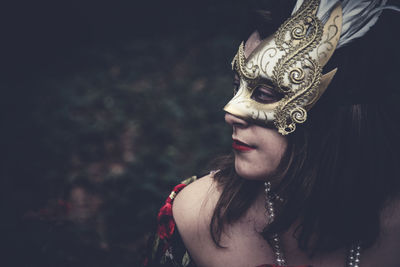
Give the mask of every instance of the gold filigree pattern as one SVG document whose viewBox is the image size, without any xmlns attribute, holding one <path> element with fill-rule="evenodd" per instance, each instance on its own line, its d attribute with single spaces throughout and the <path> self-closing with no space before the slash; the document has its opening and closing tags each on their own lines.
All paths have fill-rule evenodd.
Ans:
<svg viewBox="0 0 400 267">
<path fill-rule="evenodd" d="M 239 47 L 239 50 L 232 63 L 232 65 L 233 69 L 236 62 L 237 62 L 236 66 L 238 66 L 238 73 L 244 78 L 249 79 L 247 80 L 252 80 L 256 79 L 259 75 L 259 69 L 260 69 L 258 65 L 253 65 L 250 69 L 245 66 L 245 60 L 244 46 L 244 42 L 242 42 Z"/>
<path fill-rule="evenodd" d="M 275 34 L 263 40 L 246 60 L 244 50 L 244 43 L 242 42 L 232 62 L 232 67 L 239 74 L 241 81 L 238 92 L 230 102 L 223 108 L 228 112 L 241 117 L 265 122 L 267 124 L 273 122 L 275 126 L 282 135 L 286 135 L 296 130 L 296 124 L 304 123 L 307 118 L 307 112 L 321 96 L 329 84 L 337 70 L 332 71 L 322 76 L 322 68 L 333 54 L 340 37 L 342 18 L 342 11 L 339 3 L 334 7 L 325 25 L 321 21 L 316 15 L 319 7 L 319 0 L 304 0 L 302 6 L 288 19 L 283 23 Z M 252 92 L 261 84 L 263 80 L 270 80 L 277 92 L 283 95 L 281 99 L 272 103 L 260 103 L 252 98 Z"/>
<path fill-rule="evenodd" d="M 312 99 L 319 84 L 321 73 L 321 68 L 316 60 L 313 60 L 308 53 L 314 49 L 320 41 L 323 33 L 322 24 L 315 14 L 318 8 L 318 1 L 313 0 L 309 1 L 305 1 L 298 11 L 279 28 L 275 35 L 275 38 L 278 49 L 285 51 L 286 54 L 280 59 L 274 69 L 273 81 L 279 90 L 289 94 L 287 98 L 277 107 L 275 124 L 281 134 L 285 135 L 295 130 L 295 123 L 303 123 L 307 117 L 307 112 L 304 108 L 300 108 L 304 102 L 308 102 Z M 288 80 L 293 86 L 282 88 L 286 80 Z M 307 73 L 303 68 L 307 67 Z M 288 38 L 289 33 L 291 38 Z M 285 88 L 290 90 L 289 92 Z"/>
</svg>

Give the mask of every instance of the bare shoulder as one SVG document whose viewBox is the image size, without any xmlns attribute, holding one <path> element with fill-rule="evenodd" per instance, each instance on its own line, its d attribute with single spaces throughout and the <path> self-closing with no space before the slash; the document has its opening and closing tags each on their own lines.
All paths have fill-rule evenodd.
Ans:
<svg viewBox="0 0 400 267">
<path fill-rule="evenodd" d="M 219 192 L 217 189 L 217 183 L 214 179 L 213 174 L 209 174 L 200 178 L 199 178 L 181 190 L 176 197 L 173 204 L 173 216 L 176 223 L 181 234 L 184 237 L 191 234 L 194 234 L 194 230 L 198 231 L 206 226 L 208 227 L 215 205 L 219 197 Z"/>
</svg>

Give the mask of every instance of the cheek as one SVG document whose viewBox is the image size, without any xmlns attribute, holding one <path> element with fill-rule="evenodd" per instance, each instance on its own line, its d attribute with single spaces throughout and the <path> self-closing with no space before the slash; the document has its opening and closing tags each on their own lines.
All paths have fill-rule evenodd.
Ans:
<svg viewBox="0 0 400 267">
<path fill-rule="evenodd" d="M 269 167 L 275 170 L 278 166 L 285 152 L 287 147 L 287 143 L 285 138 L 281 137 L 273 139 L 275 141 L 273 142 L 268 142 L 265 146 L 263 150 L 263 152 L 265 159 L 266 163 L 268 163 Z"/>
</svg>

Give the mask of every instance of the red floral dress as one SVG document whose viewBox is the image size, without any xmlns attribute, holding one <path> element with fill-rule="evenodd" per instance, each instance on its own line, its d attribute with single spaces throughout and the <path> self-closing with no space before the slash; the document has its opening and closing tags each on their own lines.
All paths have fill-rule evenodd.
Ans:
<svg viewBox="0 0 400 267">
<path fill-rule="evenodd" d="M 157 216 L 158 226 L 156 233 L 150 242 L 149 250 L 142 266 L 151 267 L 195 267 L 196 265 L 192 260 L 176 228 L 176 225 L 172 213 L 172 205 L 176 196 L 184 187 L 197 179 L 197 176 L 192 176 L 174 187 L 172 191 L 161 208 Z M 266 264 L 255 267 L 285 267 L 282 266 L 271 264 Z M 293 267 L 312 267 L 307 265 L 302 265 L 300 266 L 290 266 Z"/>
<path fill-rule="evenodd" d="M 150 244 L 151 244 L 148 254 L 144 261 L 144 266 L 149 267 L 186 267 L 195 266 L 194 262 L 192 261 L 176 228 L 176 225 L 172 213 L 172 207 L 173 201 L 178 193 L 187 185 L 191 183 L 197 179 L 196 175 L 189 178 L 183 181 L 175 187 L 167 198 L 164 205 L 161 208 L 157 217 L 158 225 L 157 232 Z"/>
</svg>

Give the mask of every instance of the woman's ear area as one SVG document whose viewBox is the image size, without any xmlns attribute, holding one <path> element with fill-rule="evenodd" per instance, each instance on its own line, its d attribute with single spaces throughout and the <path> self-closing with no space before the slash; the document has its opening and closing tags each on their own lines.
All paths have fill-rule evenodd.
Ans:
<svg viewBox="0 0 400 267">
<path fill-rule="evenodd" d="M 250 36 L 245 43 L 244 51 L 246 59 L 247 59 L 252 52 L 261 42 L 261 40 L 259 32 L 256 29 Z"/>
</svg>

